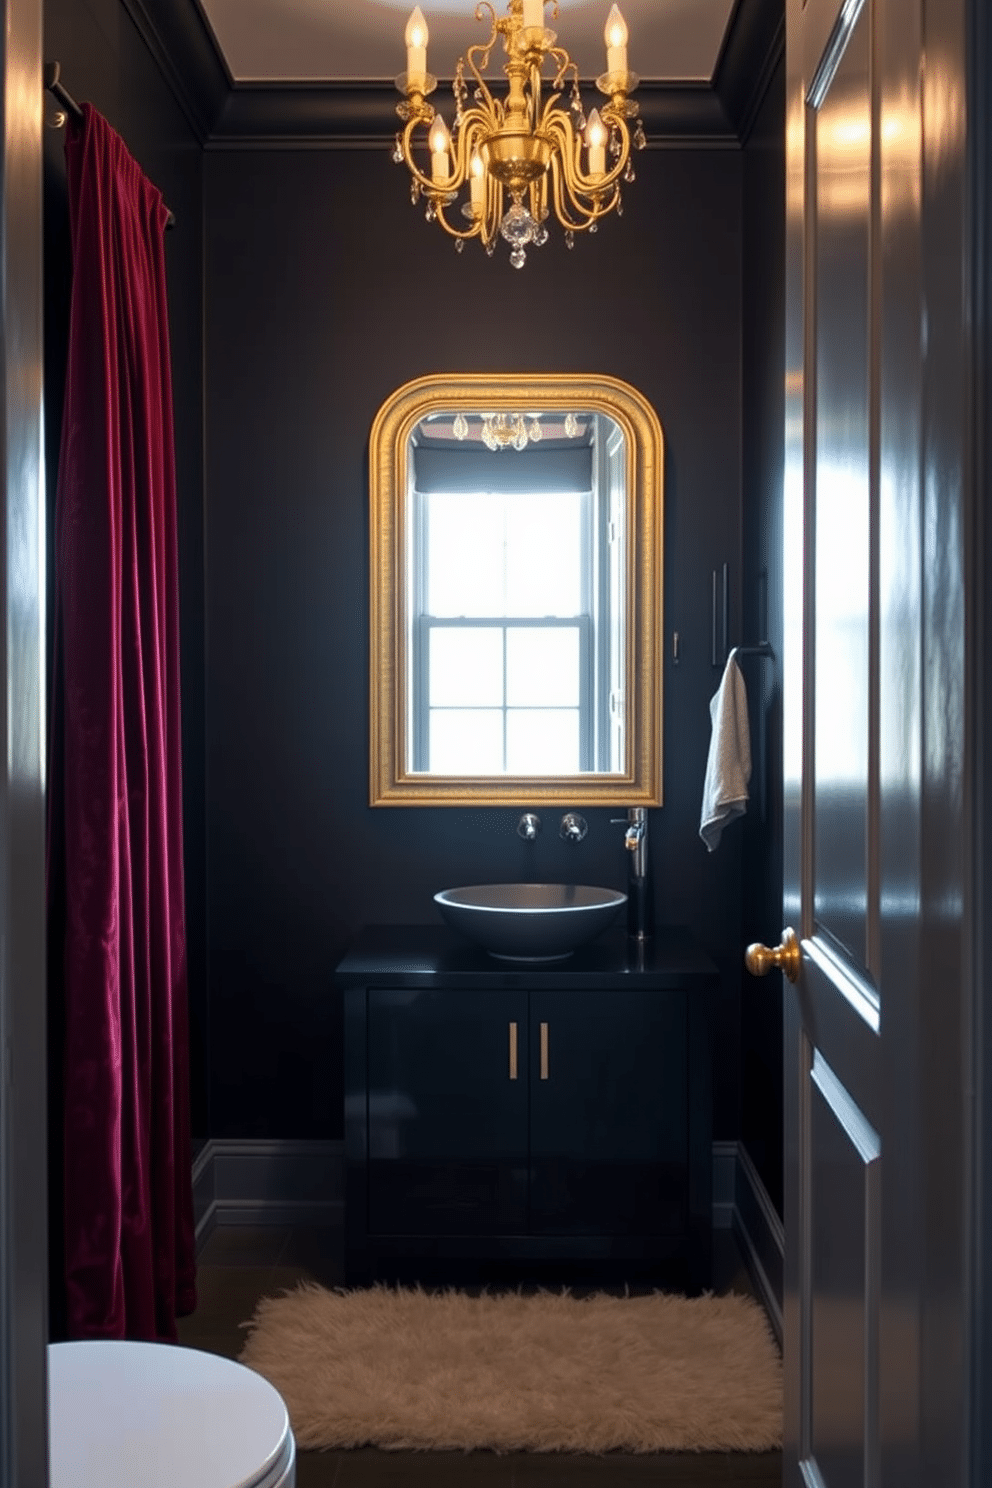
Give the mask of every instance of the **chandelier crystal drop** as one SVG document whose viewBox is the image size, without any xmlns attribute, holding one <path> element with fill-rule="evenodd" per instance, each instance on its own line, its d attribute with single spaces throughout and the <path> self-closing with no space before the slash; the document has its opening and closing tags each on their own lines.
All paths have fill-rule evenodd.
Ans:
<svg viewBox="0 0 992 1488">
<path fill-rule="evenodd" d="M 547 222 L 553 211 L 571 247 L 576 232 L 595 232 L 599 219 L 620 207 L 620 179 L 633 180 L 630 151 L 646 144 L 637 106 L 629 97 L 639 80 L 627 67 L 627 28 L 615 3 L 606 22 L 607 67 L 595 84 L 608 101 L 585 116 L 577 68 L 545 23 L 545 5 L 551 2 L 551 19 L 558 20 L 558 0 L 508 0 L 506 15 L 500 18 L 490 0 L 481 0 L 475 10 L 476 20 L 491 20 L 489 40 L 470 47 L 457 63 L 453 84 L 454 110 L 451 129 L 427 99 L 438 83 L 427 70 L 428 27 L 418 5 L 406 27 L 407 69 L 395 82 L 404 99 L 396 108 L 404 126 L 397 136 L 392 159 L 405 162 L 411 174 L 413 199 L 426 198 L 429 221 L 437 221 L 459 246 L 476 237 L 490 255 L 500 237 L 509 245 L 511 264 L 522 268 L 528 248 L 541 246 L 548 238 Z M 506 96 L 496 96 L 483 76 L 499 41 L 505 53 Z M 448 215 L 461 196 L 460 223 Z"/>
<path fill-rule="evenodd" d="M 530 414 L 500 412 L 482 414 L 478 437 L 491 452 L 509 448 L 521 451 L 530 443 L 539 443 L 544 436 L 538 412 Z M 461 441 L 467 438 L 470 432 L 469 424 L 460 411 L 454 419 L 451 432 L 457 440 Z M 568 438 L 576 438 L 580 430 L 575 413 L 569 412 L 565 421 L 565 430 Z"/>
</svg>

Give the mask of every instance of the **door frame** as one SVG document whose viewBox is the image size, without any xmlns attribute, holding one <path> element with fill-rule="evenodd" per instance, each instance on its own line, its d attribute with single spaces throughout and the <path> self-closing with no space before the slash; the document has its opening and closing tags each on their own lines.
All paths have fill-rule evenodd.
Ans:
<svg viewBox="0 0 992 1488">
<path fill-rule="evenodd" d="M 974 790 L 972 818 L 974 823 L 972 936 L 969 952 L 973 996 L 969 1077 L 973 1106 L 969 1151 L 970 1205 L 967 1263 L 973 1324 L 969 1352 L 970 1380 L 968 1443 L 973 1488 L 992 1481 L 992 1414 L 987 1407 L 992 1394 L 992 1025 L 992 697 L 992 91 L 987 84 L 992 66 L 992 12 L 983 0 L 973 4 L 968 39 L 968 94 L 974 101 L 974 129 L 966 179 L 970 201 L 972 346 L 971 359 L 970 451 L 973 542 L 970 615 L 973 650 L 970 662 L 974 699 L 972 731 Z"/>
<path fill-rule="evenodd" d="M 3 151 L 0 184 L 2 395 L 0 449 L 5 490 L 0 558 L 0 602 L 5 625 L 0 702 L 6 747 L 0 773 L 0 1483 L 40 1488 L 48 1482 L 47 1371 L 46 1367 L 48 1259 L 47 1198 L 45 866 L 45 503 L 43 477 L 42 312 L 42 0 L 5 0 L 2 46 Z"/>
</svg>

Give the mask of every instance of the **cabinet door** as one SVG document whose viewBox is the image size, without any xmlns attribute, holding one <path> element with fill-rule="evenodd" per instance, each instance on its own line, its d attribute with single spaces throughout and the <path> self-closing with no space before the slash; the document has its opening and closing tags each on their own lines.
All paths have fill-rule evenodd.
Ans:
<svg viewBox="0 0 992 1488">
<path fill-rule="evenodd" d="M 522 1234 L 526 1223 L 527 1157 L 527 1003 L 526 992 L 372 989 L 368 993 L 368 1224 L 370 1234 Z"/>
<path fill-rule="evenodd" d="M 530 1229 L 536 1234 L 671 1234 L 683 1231 L 686 1224 L 688 1133 L 686 992 L 630 991 L 537 991 L 531 996 L 531 1164 Z"/>
</svg>

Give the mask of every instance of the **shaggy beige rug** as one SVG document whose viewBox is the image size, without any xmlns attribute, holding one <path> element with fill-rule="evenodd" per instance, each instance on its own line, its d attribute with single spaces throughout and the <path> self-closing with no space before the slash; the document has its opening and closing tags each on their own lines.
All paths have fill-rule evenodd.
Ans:
<svg viewBox="0 0 992 1488">
<path fill-rule="evenodd" d="M 780 1446 L 782 1405 L 781 1361 L 762 1309 L 752 1299 L 736 1296 L 687 1298 L 666 1294 L 622 1298 L 599 1294 L 579 1299 L 565 1293 L 467 1295 L 377 1286 L 367 1290 L 333 1291 L 308 1283 L 282 1296 L 261 1300 L 251 1322 L 241 1361 L 265 1376 L 282 1394 L 301 1448 L 475 1449 L 584 1452 L 691 1450 L 764 1450 Z"/>
</svg>

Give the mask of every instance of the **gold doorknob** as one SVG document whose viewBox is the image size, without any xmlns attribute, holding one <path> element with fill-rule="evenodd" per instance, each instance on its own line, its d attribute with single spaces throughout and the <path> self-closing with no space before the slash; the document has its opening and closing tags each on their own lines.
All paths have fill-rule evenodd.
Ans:
<svg viewBox="0 0 992 1488">
<path fill-rule="evenodd" d="M 769 948 L 760 943 L 754 943 L 748 946 L 745 955 L 745 963 L 748 970 L 755 977 L 765 976 L 774 968 L 781 969 L 792 984 L 798 980 L 802 959 L 800 945 L 796 935 L 791 927 L 787 927 L 783 932 L 781 944 L 775 948 Z"/>
</svg>

